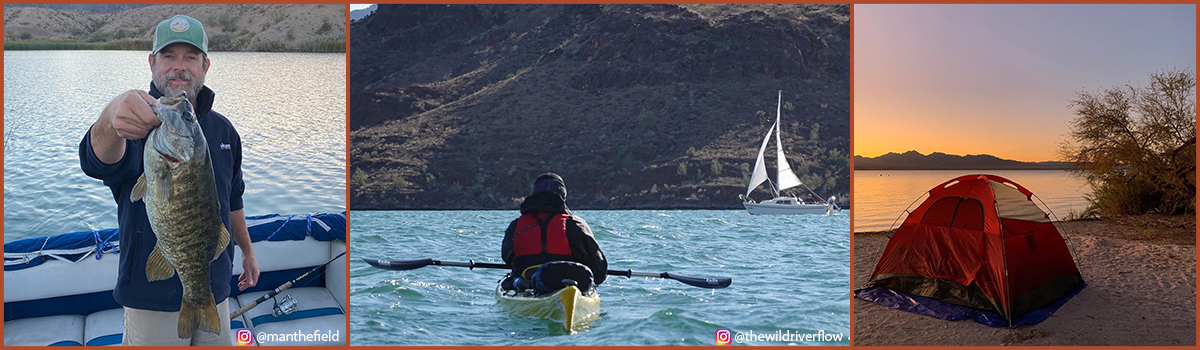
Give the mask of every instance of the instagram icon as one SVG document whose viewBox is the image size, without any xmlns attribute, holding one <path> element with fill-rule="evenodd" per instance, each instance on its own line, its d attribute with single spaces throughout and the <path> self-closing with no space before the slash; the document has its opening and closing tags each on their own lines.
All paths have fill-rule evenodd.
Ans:
<svg viewBox="0 0 1200 350">
<path fill-rule="evenodd" d="M 730 345 L 732 340 L 731 329 L 717 329 L 715 333 L 715 341 L 717 345 Z"/>
<path fill-rule="evenodd" d="M 237 329 L 236 334 L 236 345 L 253 345 L 253 337 L 251 329 L 240 328 L 242 329 Z"/>
</svg>

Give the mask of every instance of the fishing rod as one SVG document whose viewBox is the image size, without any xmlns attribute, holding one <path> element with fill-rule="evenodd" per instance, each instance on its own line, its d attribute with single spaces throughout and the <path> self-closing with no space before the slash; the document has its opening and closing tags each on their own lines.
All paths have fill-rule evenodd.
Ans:
<svg viewBox="0 0 1200 350">
<path fill-rule="evenodd" d="M 503 264 L 478 262 L 471 260 L 467 262 L 447 261 L 429 259 L 413 260 L 395 260 L 363 258 L 370 265 L 377 268 L 389 270 L 411 270 L 432 265 L 476 268 L 512 269 L 510 265 Z M 606 271 L 610 275 L 624 276 L 629 278 L 634 277 L 655 277 L 675 280 L 695 287 L 716 289 L 730 286 L 732 282 L 731 277 L 701 277 L 685 276 L 666 272 L 658 273 L 627 270 L 610 270 Z"/>
<path fill-rule="evenodd" d="M 231 319 L 235 318 L 254 308 L 266 300 L 274 298 L 276 295 L 288 289 L 301 280 L 313 272 L 344 256 L 347 252 L 343 251 L 342 253 L 326 262 L 317 266 L 294 279 L 282 285 L 235 311 L 230 316 Z M 289 303 L 285 298 L 285 304 Z M 294 300 L 290 302 L 294 306 Z"/>
</svg>

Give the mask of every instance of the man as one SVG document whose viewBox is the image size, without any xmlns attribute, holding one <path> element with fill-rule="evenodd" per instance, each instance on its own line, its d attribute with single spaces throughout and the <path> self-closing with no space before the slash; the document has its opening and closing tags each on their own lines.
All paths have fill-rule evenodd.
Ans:
<svg viewBox="0 0 1200 350">
<path fill-rule="evenodd" d="M 240 275 L 238 289 L 244 290 L 256 284 L 259 272 L 244 216 L 242 197 L 245 185 L 242 178 L 240 137 L 227 118 L 211 109 L 216 94 L 203 84 L 210 62 L 207 55 L 207 38 L 202 24 L 193 18 L 179 15 L 159 23 L 156 29 L 153 50 L 148 58 L 153 80 L 149 91 L 130 90 L 111 100 L 80 143 L 80 163 L 86 175 L 102 180 L 110 189 L 118 206 L 120 253 L 120 271 L 113 298 L 124 307 L 124 324 L 123 345 L 233 345 L 228 330 L 217 334 L 196 330 L 190 339 L 179 339 L 176 332 L 183 289 L 177 275 L 163 281 L 149 282 L 146 276 L 146 262 L 157 241 L 149 223 L 144 202 L 130 202 L 130 193 L 143 170 L 143 151 L 149 130 L 161 124 L 150 106 L 160 96 L 186 92 L 208 143 L 223 221 L 242 253 L 244 272 Z M 210 265 L 211 286 L 223 326 L 229 326 L 229 298 L 233 263 L 233 248 L 229 245 Z"/>
<path fill-rule="evenodd" d="M 607 262 L 588 225 L 583 219 L 570 213 L 565 203 L 567 192 L 562 178 L 553 172 L 540 175 L 535 181 L 532 192 L 523 202 L 520 207 L 521 216 L 512 222 L 506 230 L 502 246 L 502 259 L 513 268 L 510 276 L 504 283 L 505 289 L 525 290 L 534 288 L 539 294 L 555 291 L 561 287 L 564 279 L 574 280 L 582 291 L 588 291 L 592 286 L 601 284 L 607 277 Z"/>
</svg>

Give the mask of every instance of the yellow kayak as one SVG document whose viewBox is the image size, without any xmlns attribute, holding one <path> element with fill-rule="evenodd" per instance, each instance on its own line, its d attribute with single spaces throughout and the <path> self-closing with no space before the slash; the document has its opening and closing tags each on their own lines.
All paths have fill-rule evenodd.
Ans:
<svg viewBox="0 0 1200 350">
<path fill-rule="evenodd" d="M 547 318 L 557 321 L 564 326 L 568 333 L 574 333 L 585 322 L 597 318 L 600 310 L 600 295 L 594 290 L 588 295 L 582 295 L 578 288 L 574 286 L 568 286 L 552 294 L 532 297 L 525 297 L 512 292 L 507 293 L 498 285 L 496 289 L 497 303 L 502 310 L 519 315 L 540 318 Z"/>
</svg>

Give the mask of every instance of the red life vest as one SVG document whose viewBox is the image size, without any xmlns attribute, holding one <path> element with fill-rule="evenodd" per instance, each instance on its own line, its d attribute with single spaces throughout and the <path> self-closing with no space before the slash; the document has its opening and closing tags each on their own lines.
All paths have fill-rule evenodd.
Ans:
<svg viewBox="0 0 1200 350">
<path fill-rule="evenodd" d="M 566 222 L 569 217 L 569 214 L 541 214 L 527 213 L 519 217 L 513 239 L 513 248 L 515 257 L 525 257 L 550 255 L 563 256 L 569 259 L 572 255 L 566 235 Z"/>
</svg>

